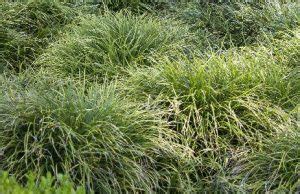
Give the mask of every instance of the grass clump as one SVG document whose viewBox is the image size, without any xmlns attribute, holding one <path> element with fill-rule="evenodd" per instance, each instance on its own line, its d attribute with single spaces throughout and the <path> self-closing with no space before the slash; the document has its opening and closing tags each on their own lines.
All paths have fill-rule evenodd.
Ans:
<svg viewBox="0 0 300 194">
<path fill-rule="evenodd" d="M 26 3 L 2 3 L 0 6 L 0 24 L 1 28 L 0 33 L 0 46 L 1 50 L 0 55 L 0 60 L 1 66 L 7 66 L 15 70 L 19 71 L 31 65 L 33 61 L 42 51 L 48 44 L 56 39 L 56 36 L 63 26 L 71 22 L 77 14 L 72 9 L 55 1 L 33 1 Z"/>
<path fill-rule="evenodd" d="M 276 62 L 276 64 L 282 66 L 282 69 L 285 69 L 287 71 L 286 76 L 281 79 L 285 81 L 288 81 L 292 91 L 290 93 L 289 98 L 286 98 L 281 105 L 283 107 L 286 109 L 291 110 L 298 106 L 300 103 L 300 65 L 300 38 L 299 27 L 291 31 L 283 33 L 280 33 L 280 39 L 274 39 L 266 44 L 268 52 L 270 53 L 270 58 L 273 58 Z"/>
<path fill-rule="evenodd" d="M 295 192 L 299 191 L 300 185 L 300 143 L 299 141 L 300 135 L 298 131 L 286 134 L 282 134 L 275 138 L 267 139 L 261 150 L 247 154 L 243 154 L 242 156 L 231 169 L 227 178 L 231 184 L 231 186 L 235 186 L 235 189 L 245 192 Z"/>
<path fill-rule="evenodd" d="M 52 69 L 60 74 L 67 75 L 77 74 L 83 72 L 89 75 L 96 75 L 102 78 L 106 75 L 108 77 L 112 77 L 120 73 L 129 66 L 142 65 L 149 64 L 151 58 L 156 53 L 165 54 L 177 46 L 183 41 L 184 35 L 170 25 L 163 21 L 158 20 L 149 16 L 135 16 L 129 13 L 122 12 L 115 14 L 107 13 L 101 17 L 90 16 L 83 19 L 79 26 L 75 27 L 61 39 L 56 43 L 41 56 L 37 63 Z"/>
<path fill-rule="evenodd" d="M 87 88 L 82 84 L 72 82 L 59 85 L 46 88 L 41 82 L 25 86 L 15 80 L 11 81 L 4 81 L 0 101 L 0 149 L 3 153 L 0 159 L 0 168 L 14 174 L 19 180 L 23 180 L 24 176 L 28 171 L 32 171 L 40 177 L 48 172 L 56 176 L 60 173 L 68 174 L 74 182 L 84 184 L 87 189 L 94 189 L 100 192 L 126 192 L 151 191 L 155 189 L 160 189 L 159 180 L 169 173 L 168 171 L 163 174 L 158 174 L 160 168 L 171 170 L 172 164 L 156 162 L 160 157 L 181 159 L 181 157 L 168 140 L 169 132 L 164 128 L 158 112 L 154 112 L 129 101 L 116 94 L 114 85 L 102 86 L 95 85 Z M 171 138 L 176 138 L 175 134 Z"/>
<path fill-rule="evenodd" d="M 165 2 L 142 0 L 99 0 L 63 3 L 59 1 L 34 1 L 19 3 L 4 3 L 0 5 L 0 73 L 0 100 L 0 171 L 8 172 L 0 175 L 0 192 L 73 193 L 95 192 L 100 193 L 179 193 L 226 192 L 296 192 L 300 189 L 299 176 L 299 127 L 300 101 L 299 5 L 295 3 L 266 2 L 262 3 L 231 3 L 212 1 L 204 3 L 171 1 Z"/>
<path fill-rule="evenodd" d="M 299 26 L 299 5 L 295 3 L 283 4 L 276 1 L 269 3 L 208 3 L 190 3 L 184 4 L 184 8 L 180 7 L 179 10 L 179 18 L 184 21 L 189 25 L 191 31 L 196 34 L 195 44 L 203 48 L 210 47 L 214 50 L 223 49 L 227 49 L 234 46 L 243 46 L 262 41 L 266 35 L 270 37 L 276 37 L 278 32 L 292 29 Z"/>
<path fill-rule="evenodd" d="M 277 134 L 291 129 L 293 119 L 281 107 L 282 103 L 286 102 L 286 99 L 293 99 L 293 94 L 288 81 L 283 81 L 287 71 L 267 56 L 247 51 L 242 55 L 238 52 L 229 52 L 222 56 L 212 55 L 208 60 L 179 58 L 159 61 L 157 67 L 146 69 L 133 73 L 126 86 L 129 91 L 129 95 L 141 101 L 153 101 L 162 109 L 169 112 L 164 116 L 170 122 L 170 128 L 182 134 L 181 143 L 191 148 L 200 162 L 196 173 L 200 180 L 207 183 L 206 187 L 212 189 L 218 184 L 215 179 L 230 162 L 235 154 L 241 149 L 257 149 L 264 140 Z"/>
<path fill-rule="evenodd" d="M 100 13 L 100 12 L 105 10 L 116 11 L 124 10 L 126 9 L 138 14 L 141 14 L 145 12 L 152 12 L 155 10 L 159 9 L 161 10 L 165 8 L 170 3 L 168 2 L 161 1 L 143 0 L 90 0 L 78 2 L 76 1 L 69 0 L 65 2 L 67 2 L 73 4 L 80 9 L 85 13 L 96 13 L 94 14 Z"/>
<path fill-rule="evenodd" d="M 273 50 L 275 58 L 276 57 L 277 57 L 277 61 L 283 64 L 294 68 L 299 70 L 300 64 L 299 65 L 300 59 L 300 28 L 296 28 L 295 30 L 290 31 L 287 33 L 281 33 L 281 35 L 280 39 L 274 39 L 272 43 L 271 41 L 271 46 L 268 46 Z"/>
<path fill-rule="evenodd" d="M 24 186 L 17 182 L 18 181 L 14 178 L 16 177 L 11 176 L 6 172 L 1 172 L 0 175 L 0 192 L 4 194 L 14 193 L 29 194 L 35 193 L 38 194 L 50 193 L 57 194 L 67 193 L 78 194 L 84 194 L 86 193 L 84 188 L 82 187 L 78 187 L 74 190 L 74 184 L 70 181 L 68 177 L 64 175 L 59 175 L 57 180 L 56 181 L 52 175 L 48 173 L 45 177 L 41 177 L 40 181 L 35 180 L 37 179 L 35 175 L 31 173 L 27 175 L 26 179 L 26 185 Z"/>
<path fill-rule="evenodd" d="M 142 8 L 144 6 L 142 5 L 152 4 L 156 3 L 150 0 L 99 0 L 93 3 L 101 4 L 106 6 L 111 10 L 116 10 L 114 11 L 120 10 L 124 8 L 129 8 L 133 10 L 136 9 Z"/>
</svg>

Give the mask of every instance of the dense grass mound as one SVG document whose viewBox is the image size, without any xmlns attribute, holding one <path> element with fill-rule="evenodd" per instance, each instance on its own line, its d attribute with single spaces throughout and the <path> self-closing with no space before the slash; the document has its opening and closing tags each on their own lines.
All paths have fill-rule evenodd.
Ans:
<svg viewBox="0 0 300 194">
<path fill-rule="evenodd" d="M 95 0 L 81 1 L 77 1 L 67 0 L 66 2 L 73 4 L 77 7 L 84 11 L 84 13 L 96 13 L 96 14 L 104 10 L 117 11 L 124 10 L 126 9 L 138 14 L 142 14 L 145 12 L 150 12 L 162 10 L 166 8 L 170 5 L 171 2 L 165 1 L 142 0 Z"/>
<path fill-rule="evenodd" d="M 300 169 L 300 136 L 299 132 L 293 132 L 295 133 L 284 134 L 272 139 L 267 140 L 261 150 L 242 156 L 232 169 L 232 175 L 227 177 L 236 187 L 235 189 L 245 192 L 294 192 L 300 191 L 300 179 L 299 175 Z"/>
<path fill-rule="evenodd" d="M 38 61 L 37 63 L 50 68 L 62 75 L 77 74 L 80 72 L 85 72 L 90 75 L 96 75 L 102 78 L 106 75 L 111 77 L 119 73 L 128 66 L 149 64 L 149 59 L 156 53 L 165 54 L 174 47 L 179 46 L 183 39 L 185 34 L 181 33 L 182 30 L 176 30 L 164 21 L 160 21 L 154 18 L 142 16 L 135 16 L 129 13 L 124 13 L 112 14 L 108 13 L 99 17 L 90 16 L 83 19 L 78 27 L 75 27 L 61 39 L 49 49 L 46 52 Z"/>
<path fill-rule="evenodd" d="M 63 86 L 52 86 L 50 90 L 38 83 L 24 88 L 18 80 L 3 83 L 0 104 L 0 149 L 3 153 L 0 159 L 0 167 L 15 175 L 20 180 L 29 171 L 34 171 L 38 176 L 45 175 L 47 171 L 55 175 L 59 173 L 69 174 L 73 181 L 85 184 L 88 189 L 93 188 L 100 192 L 150 191 L 159 188 L 158 181 L 168 174 L 158 174 L 158 170 L 164 165 L 156 162 L 162 155 L 166 158 L 171 157 L 180 158 L 169 144 L 167 139 L 169 135 L 164 128 L 158 112 L 151 111 L 132 103 L 116 94 L 114 85 L 86 87 L 82 84 L 68 83 L 63 83 Z M 163 169 L 173 164 L 167 163 Z M 166 137 L 163 141 L 161 137 Z"/>
<path fill-rule="evenodd" d="M 277 61 L 283 64 L 294 68 L 299 70 L 300 65 L 299 60 L 300 62 L 300 28 L 296 28 L 296 29 L 287 33 L 281 33 L 280 39 L 275 39 L 271 44 L 270 48 L 273 49 L 274 56 L 277 58 Z"/>
<path fill-rule="evenodd" d="M 125 87 L 129 88 L 129 95 L 139 100 L 146 101 L 153 99 L 157 106 L 170 112 L 165 116 L 170 123 L 170 127 L 183 135 L 181 140 L 183 145 L 186 145 L 193 149 L 195 154 L 201 162 L 196 173 L 206 181 L 210 183 L 214 180 L 215 173 L 226 167 L 233 156 L 240 149 L 256 149 L 264 139 L 275 135 L 283 131 L 289 131 L 292 124 L 292 119 L 280 106 L 286 102 L 296 98 L 289 80 L 284 79 L 287 71 L 281 64 L 277 65 L 275 61 L 268 55 L 248 51 L 243 52 L 229 52 L 222 56 L 211 56 L 207 61 L 197 58 L 190 60 L 183 58 L 159 61 L 158 67 L 143 69 L 133 74 Z"/>
<path fill-rule="evenodd" d="M 85 187 L 77 187 L 75 190 L 74 183 L 71 182 L 67 176 L 59 175 L 57 180 L 55 180 L 48 172 L 48 175 L 44 177 L 41 178 L 39 182 L 36 178 L 32 173 L 27 176 L 26 185 L 24 186 L 18 183 L 16 179 L 12 176 L 11 176 L 6 172 L 0 172 L 0 192 L 4 194 L 7 193 L 12 193 L 33 194 L 31 193 L 40 194 L 48 193 L 59 194 L 64 193 L 81 194 L 85 194 L 86 192 L 84 188 Z"/>
<path fill-rule="evenodd" d="M 190 26 L 190 30 L 196 34 L 196 42 L 201 48 L 212 47 L 213 49 L 228 48 L 235 46 L 241 46 L 248 45 L 257 41 L 261 41 L 266 36 L 275 37 L 277 36 L 277 32 L 289 30 L 298 26 L 300 21 L 299 12 L 300 8 L 298 4 L 282 4 L 275 1 L 270 3 L 263 4 L 249 3 L 192 3 L 184 4 L 184 9 L 180 8 L 179 11 L 181 13 L 179 18 L 186 22 Z"/>
<path fill-rule="evenodd" d="M 280 105 L 286 109 L 291 110 L 295 108 L 300 105 L 300 32 L 299 28 L 292 30 L 286 33 L 281 33 L 280 39 L 275 39 L 268 45 L 268 49 L 272 56 L 275 60 L 277 65 L 280 65 L 287 70 L 287 75 L 282 79 L 289 82 L 292 90 L 291 93 L 293 95 Z"/>
<path fill-rule="evenodd" d="M 224 2 L 213 0 L 203 2 L 174 0 L 170 1 L 130 0 L 34 1 L 6 2 L 0 4 L 0 193 L 93 193 L 176 193 L 297 192 L 300 188 L 299 144 L 300 110 L 300 3 L 287 3 L 283 1 L 244 2 Z"/>
<path fill-rule="evenodd" d="M 62 5 L 54 1 L 34 1 L 27 3 L 2 3 L 0 6 L 0 24 L 1 28 L 0 33 L 0 46 L 1 50 L 0 55 L 0 62 L 1 66 L 8 66 L 18 71 L 23 68 L 30 66 L 31 62 L 41 53 L 43 48 L 47 46 L 49 42 L 53 41 L 61 28 L 72 21 L 76 15 L 74 11 L 70 8 Z"/>
<path fill-rule="evenodd" d="M 150 5 L 154 5 L 152 4 L 159 3 L 154 1 L 148 0 L 97 0 L 92 2 L 94 3 L 92 4 L 98 4 L 106 6 L 110 9 L 113 10 L 119 10 L 124 8 L 137 9 L 141 8 L 145 5 L 149 4 Z"/>
</svg>

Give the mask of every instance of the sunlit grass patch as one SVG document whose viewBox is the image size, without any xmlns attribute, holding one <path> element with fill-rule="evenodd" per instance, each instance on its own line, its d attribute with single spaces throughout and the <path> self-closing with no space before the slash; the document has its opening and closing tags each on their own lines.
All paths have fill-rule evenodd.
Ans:
<svg viewBox="0 0 300 194">
<path fill-rule="evenodd" d="M 286 103 L 296 104 L 299 94 L 293 92 L 297 86 L 292 85 L 290 80 L 285 78 L 290 68 L 279 63 L 267 49 L 255 50 L 244 48 L 246 50 L 230 51 L 222 55 L 213 55 L 206 59 L 179 57 L 173 59 L 169 58 L 158 60 L 156 66 L 133 72 L 124 87 L 127 91 L 129 97 L 142 101 L 151 101 L 156 104 L 158 108 L 168 111 L 165 117 L 169 121 L 170 128 L 182 134 L 181 143 L 191 148 L 200 162 L 198 170 L 194 171 L 202 182 L 206 182 L 209 189 L 219 186 L 215 179 L 229 164 L 239 150 L 247 149 L 254 150 L 259 149 L 265 139 L 271 138 L 282 132 L 290 131 L 294 128 L 295 119 L 283 108 Z"/>
<path fill-rule="evenodd" d="M 139 66 L 149 64 L 153 54 L 166 54 L 176 47 L 182 46 L 186 35 L 184 29 L 178 29 L 165 21 L 161 21 L 156 18 L 148 16 L 135 16 L 130 13 L 122 12 L 117 14 L 107 13 L 102 16 L 88 16 L 82 19 L 78 27 L 77 25 L 61 39 L 50 47 L 38 60 L 37 64 L 48 67 L 58 74 L 69 75 L 75 75 L 84 72 L 91 76 L 95 75 L 101 78 L 105 76 L 110 77 L 125 73 L 124 69 L 129 66 Z"/>
</svg>

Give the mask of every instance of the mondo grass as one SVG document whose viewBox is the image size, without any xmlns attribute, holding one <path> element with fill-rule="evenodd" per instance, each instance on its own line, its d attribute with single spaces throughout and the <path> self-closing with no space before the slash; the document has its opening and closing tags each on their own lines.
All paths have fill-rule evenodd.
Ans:
<svg viewBox="0 0 300 194">
<path fill-rule="evenodd" d="M 19 71 L 30 66 L 33 61 L 42 51 L 48 44 L 56 39 L 56 36 L 63 26 L 71 22 L 75 18 L 76 14 L 72 9 L 55 1 L 32 1 L 25 3 L 18 3 L 14 2 L 10 3 L 0 3 L 0 48 L 1 48 L 0 55 L 0 62 L 1 66 L 7 66 L 12 69 Z"/>
<path fill-rule="evenodd" d="M 268 47 L 270 47 L 270 49 L 273 49 L 274 55 L 277 59 L 276 60 L 284 65 L 286 65 L 294 68 L 298 70 L 299 72 L 300 62 L 300 27 L 285 33 L 279 33 L 281 34 L 280 38 L 276 39 L 273 39 Z"/>
<path fill-rule="evenodd" d="M 60 75 L 76 75 L 84 72 L 90 76 L 96 76 L 102 79 L 106 76 L 110 78 L 121 73 L 125 73 L 124 69 L 129 66 L 144 65 L 148 65 L 154 54 L 166 54 L 176 47 L 182 46 L 183 40 L 186 35 L 184 30 L 175 28 L 166 21 L 162 21 L 148 16 L 135 16 L 130 13 L 122 12 L 114 14 L 108 12 L 102 16 L 87 16 L 80 22 L 79 26 L 76 26 L 62 38 L 58 42 L 54 44 L 40 57 L 36 63 L 44 67 L 48 67 L 56 73 Z"/>
<path fill-rule="evenodd" d="M 166 2 L 145 0 L 137 0 L 29 1 L 6 3 L 0 4 L 0 193 L 94 193 L 207 193 L 288 192 L 298 192 L 300 188 L 299 134 L 300 120 L 300 65 L 299 4 L 271 1 L 258 3 L 201 2 L 192 1 L 182 2 L 175 0 Z"/>
<path fill-rule="evenodd" d="M 23 181 L 25 174 L 29 171 L 36 173 L 38 177 L 44 175 L 48 172 L 56 176 L 60 173 L 69 175 L 74 182 L 82 184 L 89 190 L 93 189 L 99 192 L 149 192 L 162 189 L 173 182 L 174 176 L 180 172 L 174 170 L 170 161 L 174 160 L 174 165 L 179 162 L 183 163 L 186 153 L 181 151 L 181 146 L 172 143 L 170 139 L 176 139 L 176 134 L 171 133 L 164 127 L 164 123 L 160 118 L 160 113 L 131 102 L 118 95 L 113 84 L 102 86 L 95 85 L 90 87 L 85 87 L 83 83 L 68 82 L 61 85 L 44 87 L 42 81 L 25 86 L 12 78 L 4 80 L 1 87 L 0 110 L 0 149 L 3 154 L 0 158 L 0 168 L 16 176 L 18 180 Z"/>
<path fill-rule="evenodd" d="M 300 137 L 299 131 L 288 133 L 289 134 L 284 133 L 274 138 L 266 140 L 262 148 L 258 151 L 241 155 L 242 156 L 231 169 L 228 174 L 227 179 L 230 183 L 231 187 L 242 192 L 276 192 L 274 193 L 298 192 L 300 187 Z"/>
<path fill-rule="evenodd" d="M 299 27 L 295 29 L 287 32 L 280 32 L 280 38 L 276 39 L 270 39 L 267 43 L 263 43 L 264 47 L 261 47 L 267 49 L 270 56 L 271 61 L 271 57 L 277 65 L 282 66 L 281 68 L 287 71 L 285 78 L 284 76 L 281 81 L 288 82 L 290 86 L 291 91 L 290 92 L 291 95 L 285 95 L 289 97 L 282 101 L 284 103 L 280 105 L 286 109 L 292 110 L 300 104 L 300 46 L 300 33 Z M 258 52 L 260 52 L 260 47 L 253 48 Z"/>
<path fill-rule="evenodd" d="M 257 150 L 267 138 L 275 136 L 284 131 L 291 131 L 295 120 L 281 107 L 286 101 L 295 99 L 290 81 L 284 79 L 288 70 L 264 53 L 245 50 L 244 53 L 231 51 L 223 55 L 212 55 L 207 60 L 195 58 L 190 60 L 185 57 L 178 57 L 174 59 L 166 59 L 158 60 L 156 67 L 134 71 L 128 81 L 122 87 L 127 88 L 128 96 L 140 101 L 153 101 L 159 108 L 169 112 L 164 116 L 169 123 L 170 128 L 181 134 L 181 143 L 191 148 L 199 161 L 198 170 L 190 173 L 206 184 L 206 189 L 213 189 L 219 186 L 215 178 L 220 173 L 231 163 L 235 154 L 244 149 Z"/>
<path fill-rule="evenodd" d="M 296 83 L 299 79 L 295 71 L 295 67 L 289 62 L 290 55 L 294 56 L 292 62 L 297 64 L 297 51 L 288 53 L 286 49 L 281 49 L 285 52 L 279 52 L 281 44 L 275 46 L 271 49 L 267 47 L 246 47 L 239 49 L 232 49 L 220 55 L 219 54 L 211 53 L 202 58 L 196 57 L 189 58 L 179 53 L 176 57 L 163 57 L 155 61 L 155 66 L 147 68 L 142 68 L 136 71 L 129 69 L 130 78 L 128 79 L 129 91 L 137 94 L 135 97 L 142 100 L 149 97 L 158 98 L 163 98 L 167 96 L 159 97 L 160 94 L 175 93 L 173 97 L 182 96 L 198 95 L 202 103 L 210 102 L 209 100 L 213 100 L 218 101 L 217 96 L 221 100 L 226 96 L 238 96 L 243 95 L 245 91 L 249 91 L 246 94 L 254 95 L 261 99 L 267 100 L 276 105 L 282 107 L 288 104 L 294 107 L 298 104 L 299 91 L 299 87 Z M 284 42 L 284 44 L 292 44 L 296 42 L 298 44 L 300 39 Z"/>
<path fill-rule="evenodd" d="M 117 11 L 118 10 L 126 8 L 129 8 L 134 11 L 139 9 L 142 8 L 147 7 L 147 6 L 156 4 L 159 2 L 148 0 L 100 0 L 96 1 L 92 1 L 93 4 L 101 4 L 107 7 L 111 10 Z"/>
<path fill-rule="evenodd" d="M 195 41 L 197 48 L 205 49 L 208 47 L 213 50 L 226 49 L 236 46 L 244 46 L 258 42 L 265 41 L 265 36 L 271 37 L 277 37 L 279 31 L 287 31 L 296 27 L 299 26 L 300 18 L 300 7 L 298 3 L 281 3 L 278 1 L 267 2 L 269 3 L 243 3 L 239 2 L 229 3 L 199 3 L 191 2 L 183 4 L 183 6 L 179 6 L 176 17 L 188 24 L 190 30 L 196 34 Z"/>
</svg>

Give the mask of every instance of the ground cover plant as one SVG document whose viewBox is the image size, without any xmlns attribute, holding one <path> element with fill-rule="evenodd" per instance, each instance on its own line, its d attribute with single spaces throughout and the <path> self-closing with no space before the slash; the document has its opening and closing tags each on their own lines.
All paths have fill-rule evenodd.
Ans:
<svg viewBox="0 0 300 194">
<path fill-rule="evenodd" d="M 299 184 L 300 186 L 299 177 L 300 160 L 299 153 L 299 131 L 287 134 L 286 133 L 280 134 L 278 137 L 267 140 L 266 144 L 262 148 L 262 149 L 255 153 L 246 154 L 244 158 L 241 158 L 231 169 L 231 173 L 235 175 L 231 177 L 238 187 L 239 191 L 266 192 L 287 192 L 299 190 Z"/>
<path fill-rule="evenodd" d="M 290 131 L 294 124 L 294 118 L 283 108 L 287 107 L 294 109 L 299 100 L 299 86 L 291 85 L 290 79 L 284 80 L 288 70 L 279 65 L 268 56 L 257 52 L 253 53 L 249 51 L 244 51 L 244 56 L 241 55 L 243 51 L 225 54 L 224 56 L 211 56 L 208 61 L 199 59 L 191 59 L 159 60 L 159 64 L 155 68 L 143 69 L 134 73 L 127 81 L 128 95 L 143 101 L 151 100 L 167 112 L 166 116 L 172 128 L 182 134 L 182 143 L 191 148 L 202 163 L 200 167 L 200 176 L 210 183 L 219 169 L 225 168 L 234 153 L 240 149 L 256 149 L 265 139 L 284 131 Z"/>
<path fill-rule="evenodd" d="M 300 192 L 299 132 L 300 126 L 300 28 L 299 24 L 300 6 L 298 2 L 268 1 L 263 2 L 179 1 L 118 0 L 80 1 L 34 1 L 4 2 L 0 4 L 0 176 L 0 193 L 198 193 L 254 193 Z"/>
<path fill-rule="evenodd" d="M 187 32 L 182 29 L 177 29 L 173 27 L 165 21 L 160 21 L 156 18 L 141 16 L 135 16 L 130 13 L 121 12 L 116 14 L 107 13 L 101 16 L 88 16 L 81 21 L 78 27 L 74 28 L 56 43 L 49 47 L 36 63 L 41 66 L 48 67 L 59 74 L 68 75 L 78 74 L 84 72 L 91 76 L 95 75 L 99 77 L 112 77 L 116 75 L 120 72 L 124 73 L 124 69 L 129 66 L 141 66 L 149 63 L 154 54 L 166 54 L 171 50 L 182 45 Z M 173 25 L 177 24 L 174 21 Z"/>
<path fill-rule="evenodd" d="M 10 176 L 7 172 L 1 172 L 0 181 L 0 189 L 1 193 L 12 193 L 29 194 L 33 193 L 33 192 L 38 194 L 47 193 L 53 193 L 57 194 L 70 193 L 82 194 L 86 193 L 84 188 L 83 187 L 79 187 L 75 188 L 73 183 L 71 181 L 70 182 L 68 177 L 63 175 L 59 175 L 57 180 L 56 180 L 52 177 L 50 173 L 49 173 L 44 177 L 42 177 L 40 182 L 36 184 L 36 178 L 34 174 L 32 173 L 28 174 L 27 177 L 26 186 L 22 186 L 21 184 L 17 182 L 15 178 Z"/>
<path fill-rule="evenodd" d="M 37 84 L 25 87 L 19 86 L 17 80 L 13 80 L 11 84 L 7 82 L 3 84 L 1 99 L 1 146 L 3 153 L 1 160 L 2 168 L 14 174 L 20 180 L 30 170 L 40 176 L 48 172 L 55 174 L 60 173 L 68 173 L 75 182 L 84 183 L 89 188 L 94 188 L 101 192 L 120 191 L 132 191 L 156 189 L 157 181 L 161 178 L 158 173 L 158 169 L 153 168 L 163 165 L 155 162 L 163 153 L 165 157 L 178 157 L 170 148 L 172 142 L 167 142 L 169 134 L 164 127 L 158 113 L 141 109 L 137 104 L 132 104 L 116 94 L 114 86 L 96 86 L 86 88 L 82 85 L 70 83 L 47 90 Z M 166 138 L 161 140 L 160 136 Z M 165 168 L 171 164 L 166 164 Z"/>
<path fill-rule="evenodd" d="M 54 1 L 32 1 L 34 2 L 22 3 L 1 3 L 0 8 L 0 24 L 1 28 L 0 33 L 0 46 L 1 50 L 0 55 L 0 60 L 1 66 L 8 66 L 13 69 L 18 71 L 29 66 L 37 55 L 39 55 L 46 46 L 56 38 L 56 36 L 63 26 L 71 22 L 75 18 L 76 14 L 72 9 L 66 6 L 59 4 Z"/>
<path fill-rule="evenodd" d="M 195 40 L 198 48 L 206 47 L 210 46 L 212 49 L 217 50 L 220 48 L 228 48 L 234 46 L 240 46 L 252 44 L 258 41 L 263 41 L 265 36 L 272 37 L 277 36 L 277 33 L 283 31 L 293 29 L 299 25 L 299 6 L 297 3 L 285 4 L 281 4 L 276 1 L 264 4 L 265 3 L 238 3 L 240 2 L 232 3 L 196 3 L 192 1 L 190 3 L 184 4 L 181 9 L 177 10 L 178 14 L 176 16 L 178 17 L 186 23 L 189 24 L 190 30 L 196 34 Z"/>
</svg>

